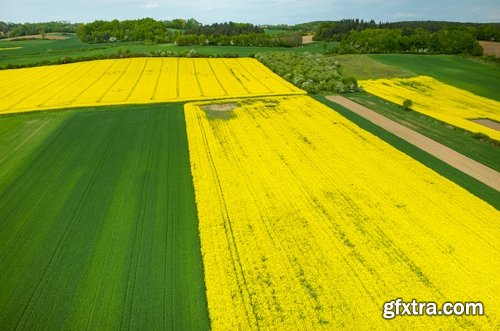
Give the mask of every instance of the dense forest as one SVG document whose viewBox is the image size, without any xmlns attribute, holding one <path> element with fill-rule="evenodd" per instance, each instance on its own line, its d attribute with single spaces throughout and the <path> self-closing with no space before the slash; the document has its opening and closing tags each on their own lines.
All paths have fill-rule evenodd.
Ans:
<svg viewBox="0 0 500 331">
<path fill-rule="evenodd" d="M 180 46 L 195 45 L 241 46 L 276 47 L 296 47 L 302 45 L 302 41 L 301 34 L 294 31 L 275 34 L 266 34 L 264 28 L 247 23 L 241 23 L 229 22 L 227 23 L 217 23 L 209 25 L 201 25 L 192 29 L 185 30 L 183 35 L 177 36 L 175 43 Z"/>
<path fill-rule="evenodd" d="M 144 19 L 120 21 L 116 20 L 110 21 L 95 21 L 91 23 L 80 25 L 77 30 L 77 35 L 85 43 L 97 43 L 119 41 L 139 41 L 147 43 L 162 43 L 175 42 L 178 46 L 195 45 L 213 45 L 228 46 L 232 45 L 245 46 L 267 46 L 292 47 L 301 45 L 301 35 L 296 32 L 291 32 L 272 35 L 265 34 L 264 29 L 251 24 L 230 22 L 226 23 L 217 23 L 210 25 L 202 25 L 194 19 L 187 20 L 159 21 L 149 18 Z"/>
<path fill-rule="evenodd" d="M 294 32 L 288 32 L 286 33 L 274 34 L 256 33 L 232 35 L 205 35 L 203 34 L 199 35 L 195 34 L 183 35 L 178 36 L 175 41 L 176 45 L 181 46 L 186 46 L 201 45 L 207 46 L 211 45 L 224 46 L 241 46 L 264 47 L 297 47 L 302 45 L 302 37 L 300 33 Z"/>
<path fill-rule="evenodd" d="M 315 40 L 332 41 L 340 41 L 340 45 L 336 46 L 331 52 L 336 53 L 368 53 L 403 52 L 437 54 L 459 54 L 482 55 L 482 49 L 477 40 L 500 40 L 500 24 L 459 23 L 451 22 L 421 21 L 423 22 L 414 21 L 387 23 L 377 23 L 373 21 L 353 20 L 343 20 L 336 22 L 322 22 L 317 25 L 314 37 Z"/>
<path fill-rule="evenodd" d="M 264 29 L 258 26 L 247 23 L 243 23 L 228 22 L 224 23 L 216 23 L 209 25 L 199 25 L 190 29 L 186 29 L 185 34 L 202 35 L 213 35 L 218 36 L 222 35 L 229 36 L 249 34 L 264 33 Z"/>
<path fill-rule="evenodd" d="M 158 21 L 151 18 L 145 18 L 143 19 L 118 21 L 120 20 L 106 21 L 99 20 L 89 23 L 80 25 L 77 30 L 77 35 L 83 43 L 98 43 L 120 41 L 141 41 L 147 43 L 159 43 L 172 42 L 180 32 L 169 30 L 164 22 Z"/>
<path fill-rule="evenodd" d="M 314 29 L 315 40 L 324 41 L 341 41 L 353 31 L 362 31 L 366 29 L 398 29 L 402 30 L 403 35 L 411 35 L 417 30 L 424 30 L 432 34 L 442 30 L 450 30 L 460 31 L 468 33 L 478 40 L 500 41 L 500 23 L 466 23 L 452 22 L 430 21 L 409 21 L 385 23 L 375 23 L 373 20 L 367 21 L 355 19 L 345 19 L 340 21 L 330 22 L 319 22 L 315 25 L 311 25 Z"/>
<path fill-rule="evenodd" d="M 406 33 L 401 29 L 367 29 L 359 31 L 354 30 L 343 38 L 339 46 L 336 46 L 331 52 L 336 53 L 399 53 L 403 52 L 437 54 L 465 54 L 478 56 L 482 55 L 482 49 L 477 40 L 469 33 L 465 31 L 443 29 L 433 33 L 428 32 L 422 28 L 418 28 L 410 33 Z"/>
</svg>

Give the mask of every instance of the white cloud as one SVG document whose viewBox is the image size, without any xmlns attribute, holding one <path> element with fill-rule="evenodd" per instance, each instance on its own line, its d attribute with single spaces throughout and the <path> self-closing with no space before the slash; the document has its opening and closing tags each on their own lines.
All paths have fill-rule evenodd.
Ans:
<svg viewBox="0 0 500 331">
<path fill-rule="evenodd" d="M 145 4 L 141 4 L 140 7 L 146 9 L 153 9 L 158 8 L 161 6 L 157 3 L 147 3 Z"/>
<path fill-rule="evenodd" d="M 399 12 L 398 12 L 394 14 L 393 13 L 392 17 L 398 19 L 403 19 L 414 18 L 418 16 L 417 13 Z"/>
</svg>

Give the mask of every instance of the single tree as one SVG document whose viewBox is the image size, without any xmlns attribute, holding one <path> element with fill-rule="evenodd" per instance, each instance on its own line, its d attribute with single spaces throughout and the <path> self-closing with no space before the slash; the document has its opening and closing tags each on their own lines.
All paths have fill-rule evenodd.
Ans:
<svg viewBox="0 0 500 331">
<path fill-rule="evenodd" d="M 411 108 L 413 104 L 412 100 L 408 99 L 405 99 L 402 104 L 402 108 L 407 111 L 411 110 Z"/>
</svg>

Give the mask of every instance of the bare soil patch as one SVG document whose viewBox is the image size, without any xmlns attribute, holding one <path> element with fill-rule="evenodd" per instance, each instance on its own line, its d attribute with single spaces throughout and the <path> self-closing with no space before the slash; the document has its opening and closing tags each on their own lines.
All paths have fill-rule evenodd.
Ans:
<svg viewBox="0 0 500 331">
<path fill-rule="evenodd" d="M 493 188 L 500 191 L 500 173 L 495 170 L 488 167 L 455 151 L 450 148 L 439 143 L 386 117 L 381 115 L 370 109 L 341 96 L 329 96 L 328 99 L 343 106 L 387 131 L 396 135 L 448 164 Z"/>
<path fill-rule="evenodd" d="M 225 112 L 234 110 L 237 106 L 237 104 L 233 103 L 226 103 L 222 104 L 212 104 L 200 106 L 202 107 L 200 108 L 206 111 L 214 111 Z"/>
<path fill-rule="evenodd" d="M 500 42 L 499 42 L 479 41 L 479 43 L 483 48 L 483 55 L 493 55 L 497 57 L 500 57 Z"/>
<path fill-rule="evenodd" d="M 313 42 L 313 35 L 305 35 L 307 36 L 302 36 L 302 44 L 308 44 Z"/>
<path fill-rule="evenodd" d="M 487 127 L 495 130 L 500 131 L 500 123 L 497 122 L 489 119 L 475 119 L 470 121 Z"/>
<path fill-rule="evenodd" d="M 52 34 L 48 34 L 42 35 L 43 34 L 38 34 L 36 35 L 30 35 L 14 37 L 10 38 L 2 39 L 0 41 L 7 41 L 26 40 L 37 39 L 56 40 L 60 40 L 67 39 L 70 37 L 66 36 Z"/>
</svg>

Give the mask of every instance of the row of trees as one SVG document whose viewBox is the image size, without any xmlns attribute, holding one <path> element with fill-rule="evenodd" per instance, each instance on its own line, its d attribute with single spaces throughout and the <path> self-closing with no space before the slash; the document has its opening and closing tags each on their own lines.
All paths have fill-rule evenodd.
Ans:
<svg viewBox="0 0 500 331">
<path fill-rule="evenodd" d="M 264 34 L 264 29 L 251 24 L 230 22 L 203 26 L 194 19 L 186 20 L 159 21 L 149 18 L 139 20 L 111 21 L 97 21 L 79 26 L 76 32 L 81 41 L 88 43 L 98 43 L 118 41 L 139 41 L 149 43 L 159 43 L 174 42 L 180 46 L 203 45 L 214 45 L 227 46 L 231 45 L 246 46 L 264 46 L 289 47 L 300 46 L 302 42 L 301 35 L 296 32 L 292 32 L 273 35 Z"/>
<path fill-rule="evenodd" d="M 91 23 L 83 24 L 78 27 L 76 33 L 82 42 L 91 43 L 98 43 L 118 41 L 140 41 L 148 43 L 157 43 L 172 42 L 179 33 L 179 32 L 169 30 L 166 26 L 164 22 L 158 21 L 151 18 L 143 19 L 118 21 L 120 20 L 106 21 L 98 20 Z"/>
<path fill-rule="evenodd" d="M 482 55 L 482 48 L 474 37 L 470 33 L 457 29 L 442 29 L 434 33 L 432 33 L 422 28 L 416 28 L 411 34 L 407 34 L 401 29 L 367 29 L 359 31 L 354 30 L 348 35 L 344 37 L 339 45 L 332 51 L 335 53 L 373 53 L 396 52 L 429 53 L 456 54 Z"/>
<path fill-rule="evenodd" d="M 318 25 L 314 33 L 314 40 L 321 41 L 341 41 L 343 37 L 347 36 L 353 31 L 360 31 L 369 28 L 374 28 L 378 26 L 373 20 L 366 22 L 363 20 L 345 19 L 340 21 L 334 22 L 323 22 Z"/>
<path fill-rule="evenodd" d="M 417 28 L 422 28 L 432 33 L 442 30 L 461 30 L 469 33 L 479 40 L 483 40 L 492 41 L 496 40 L 500 41 L 500 24 L 496 23 L 465 23 L 455 22 L 433 21 L 405 21 L 403 22 L 382 23 L 378 24 L 380 28 L 401 29 L 407 34 L 409 34 Z"/>
<path fill-rule="evenodd" d="M 185 34 L 203 35 L 228 36 L 242 35 L 263 33 L 265 32 L 263 28 L 247 23 L 243 23 L 227 22 L 225 23 L 216 23 L 209 25 L 201 25 L 186 30 Z"/>
<path fill-rule="evenodd" d="M 233 35 L 203 35 L 205 34 L 198 35 L 194 34 L 186 35 L 181 35 L 176 38 L 176 45 L 181 46 L 189 46 L 200 45 L 207 46 L 211 45 L 224 46 L 242 46 L 265 47 L 297 47 L 302 45 L 302 37 L 300 33 L 294 32 L 288 32 L 290 33 L 273 34 L 257 33 Z"/>
<path fill-rule="evenodd" d="M 54 22 L 34 23 L 12 23 L 0 22 L 0 39 L 25 36 L 46 33 L 58 32 L 63 33 L 73 33 L 76 31 L 78 24 L 74 24 L 64 21 L 52 21 Z"/>
</svg>

